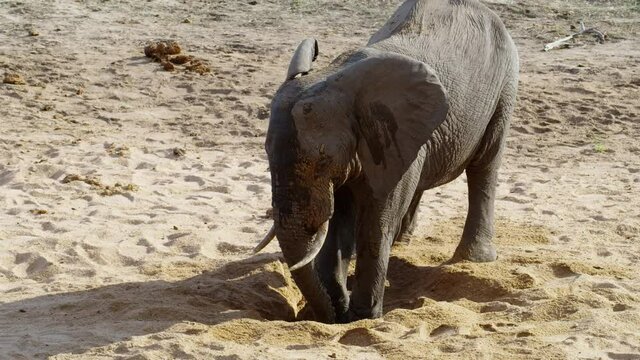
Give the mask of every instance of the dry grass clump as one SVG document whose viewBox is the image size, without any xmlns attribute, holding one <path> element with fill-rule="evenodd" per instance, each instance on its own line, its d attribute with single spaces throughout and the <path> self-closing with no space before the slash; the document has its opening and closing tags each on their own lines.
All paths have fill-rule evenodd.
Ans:
<svg viewBox="0 0 640 360">
<path fill-rule="evenodd" d="M 101 196 L 105 196 L 124 195 L 130 192 L 138 191 L 139 187 L 133 184 L 123 184 L 117 183 L 112 186 L 101 183 L 100 180 L 94 177 L 85 176 L 74 174 L 68 174 L 62 181 L 64 184 L 76 181 L 80 181 L 92 186 L 94 189 L 98 190 Z"/>
<path fill-rule="evenodd" d="M 180 45 L 174 41 L 159 41 L 148 44 L 144 49 L 145 56 L 153 59 L 154 61 L 159 62 L 165 71 L 176 71 L 176 65 L 184 65 L 185 71 L 195 72 L 202 75 L 210 72 L 210 69 L 206 63 L 205 60 L 197 58 L 191 55 L 180 54 L 182 50 Z"/>
</svg>

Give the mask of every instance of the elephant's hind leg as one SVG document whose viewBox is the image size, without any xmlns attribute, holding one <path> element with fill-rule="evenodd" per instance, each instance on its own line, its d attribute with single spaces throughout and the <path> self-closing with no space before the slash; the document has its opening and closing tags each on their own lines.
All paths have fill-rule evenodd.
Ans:
<svg viewBox="0 0 640 360">
<path fill-rule="evenodd" d="M 468 260 L 476 262 L 489 262 L 497 259 L 497 253 L 492 241 L 494 233 L 494 210 L 495 190 L 497 171 L 491 170 L 477 170 L 468 168 L 467 171 L 469 199 L 469 208 L 461 240 L 455 252 L 453 260 Z"/>
<path fill-rule="evenodd" d="M 505 96 L 499 102 L 495 112 L 486 130 L 480 147 L 471 163 L 467 166 L 466 171 L 468 183 L 468 194 L 469 204 L 467 216 L 461 241 L 456 250 L 453 259 L 458 260 L 468 260 L 476 262 L 489 262 L 497 259 L 496 249 L 492 241 L 494 233 L 494 206 L 498 172 L 505 143 L 505 138 L 509 124 L 513 106 L 514 93 L 510 96 Z"/>
<path fill-rule="evenodd" d="M 394 240 L 394 244 L 399 243 L 409 244 L 408 236 L 413 234 L 414 229 L 415 230 L 418 211 L 419 206 L 423 193 L 422 191 L 416 191 L 407 212 L 404 216 L 402 222 L 401 230 L 398 234 Z"/>
<path fill-rule="evenodd" d="M 340 189 L 335 193 L 334 213 L 329 226 L 329 233 L 322 249 L 315 261 L 316 268 L 319 276 L 332 301 L 336 314 L 336 322 L 347 322 L 347 315 L 349 304 L 349 298 L 346 286 L 349 265 L 352 254 L 354 250 L 355 242 L 354 225 L 355 227 L 355 212 L 353 208 L 353 199 L 349 190 L 345 189 Z"/>
</svg>

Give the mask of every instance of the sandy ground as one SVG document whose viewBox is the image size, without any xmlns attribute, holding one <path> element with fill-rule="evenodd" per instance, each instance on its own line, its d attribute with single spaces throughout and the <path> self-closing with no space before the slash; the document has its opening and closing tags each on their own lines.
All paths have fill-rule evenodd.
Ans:
<svg viewBox="0 0 640 360">
<path fill-rule="evenodd" d="M 0 1 L 0 80 L 6 74 L 19 74 L 25 84 L 0 84 L 0 359 L 289 359 L 538 358 L 640 359 L 640 50 L 640 13 L 634 1 L 502 1 L 489 4 L 505 21 L 519 47 L 522 65 L 520 95 L 500 180 L 497 205 L 499 261 L 488 264 L 459 263 L 445 266 L 460 236 L 466 208 L 465 177 L 424 194 L 418 231 L 409 244 L 396 247 L 391 261 L 384 318 L 343 325 L 291 322 L 302 302 L 275 243 L 255 257 L 249 251 L 269 228 L 270 184 L 263 144 L 271 96 L 282 80 L 293 48 L 305 36 L 317 36 L 321 50 L 318 67 L 345 50 L 361 46 L 397 5 L 399 1 L 279 0 L 237 1 L 30 1 Z M 202 75 L 179 68 L 171 73 L 143 56 L 144 43 L 160 39 L 177 40 L 185 53 L 206 60 L 212 72 Z M 567 49 L 540 52 L 543 44 L 568 34 L 580 19 L 609 33 L 605 45 L 584 37 Z"/>
</svg>

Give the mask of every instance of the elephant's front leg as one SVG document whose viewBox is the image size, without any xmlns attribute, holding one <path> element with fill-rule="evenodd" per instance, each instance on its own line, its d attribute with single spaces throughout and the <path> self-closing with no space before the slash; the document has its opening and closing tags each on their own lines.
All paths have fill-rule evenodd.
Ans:
<svg viewBox="0 0 640 360">
<path fill-rule="evenodd" d="M 418 210 L 423 193 L 422 191 L 417 191 L 414 196 L 410 204 L 409 208 L 402 221 L 402 225 L 400 231 L 396 236 L 394 243 L 402 243 L 409 244 L 408 236 L 413 234 L 416 227 L 416 222 Z"/>
<path fill-rule="evenodd" d="M 357 207 L 356 224 L 356 250 L 357 255 L 355 277 L 352 289 L 349 310 L 351 321 L 365 318 L 377 318 L 383 315 L 383 301 L 387 271 L 392 244 L 400 232 L 403 225 L 403 219 L 409 210 L 414 214 L 420 199 L 420 195 L 415 196 L 425 159 L 426 150 L 424 146 L 418 153 L 416 159 L 404 173 L 399 182 L 389 189 L 384 187 L 376 189 L 366 184 L 358 184 L 359 191 L 354 192 Z M 415 199 L 413 207 L 411 201 Z"/>
<path fill-rule="evenodd" d="M 348 322 L 348 316 L 349 298 L 346 285 L 348 270 L 355 243 L 355 212 L 351 192 L 347 189 L 339 189 L 334 196 L 334 213 L 330 222 L 328 235 L 322 250 L 316 258 L 315 263 L 318 274 L 332 302 L 336 315 L 336 322 L 341 323 Z"/>
<path fill-rule="evenodd" d="M 401 219 L 392 220 L 394 216 L 388 212 L 381 212 L 378 206 L 370 206 L 360 207 L 357 222 L 356 241 L 357 255 L 355 277 L 352 288 L 349 310 L 351 321 L 366 318 L 377 318 L 383 315 L 383 301 L 386 276 L 392 243 L 399 230 Z"/>
</svg>

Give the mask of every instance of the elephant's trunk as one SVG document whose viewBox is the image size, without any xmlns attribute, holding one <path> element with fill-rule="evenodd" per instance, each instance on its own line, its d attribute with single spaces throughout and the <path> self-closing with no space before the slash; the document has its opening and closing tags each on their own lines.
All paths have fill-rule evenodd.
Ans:
<svg viewBox="0 0 640 360">
<path fill-rule="evenodd" d="M 329 323 L 335 322 L 335 313 L 329 296 L 318 275 L 314 260 L 320 251 L 325 241 L 327 235 L 333 202 L 333 194 L 329 191 L 324 199 L 304 204 L 289 202 L 291 192 L 284 196 L 274 193 L 274 198 L 279 200 L 274 203 L 275 232 L 284 257 L 295 281 L 315 315 L 317 321 Z M 279 202 L 285 200 L 286 204 Z"/>
<path fill-rule="evenodd" d="M 307 301 L 308 305 L 312 310 L 314 315 L 314 320 L 325 323 L 335 323 L 336 319 L 336 315 L 331 300 L 325 288 L 322 284 L 316 269 L 315 270 L 314 262 L 311 262 L 306 265 L 292 272 L 294 280 Z"/>
</svg>

